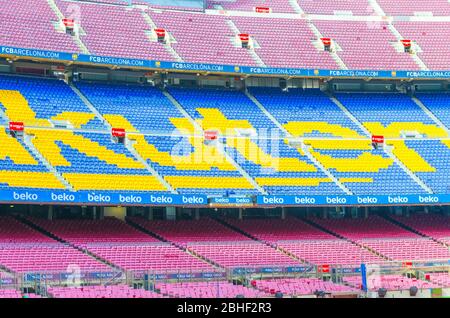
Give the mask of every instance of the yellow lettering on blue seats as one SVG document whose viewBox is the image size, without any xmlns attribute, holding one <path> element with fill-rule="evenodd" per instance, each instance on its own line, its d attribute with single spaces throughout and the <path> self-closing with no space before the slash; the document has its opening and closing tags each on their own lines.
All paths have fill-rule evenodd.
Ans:
<svg viewBox="0 0 450 318">
<path fill-rule="evenodd" d="M 7 134 L 4 127 L 0 127 L 0 159 L 6 159 L 8 156 L 15 164 L 30 165 L 38 165 L 38 163 L 28 151 L 14 138 Z"/>
<path fill-rule="evenodd" d="M 22 94 L 18 91 L 4 90 L 0 90 L 0 101 L 6 109 L 6 116 L 12 121 L 24 122 L 25 126 L 38 126 L 49 127 L 51 126 L 50 122 L 46 119 L 37 119 L 36 114 L 30 107 L 28 102 Z"/>
<path fill-rule="evenodd" d="M 122 128 L 126 130 L 128 132 L 137 132 L 137 130 L 125 117 L 121 115 L 111 114 L 107 114 L 102 117 L 114 128 Z"/>
<path fill-rule="evenodd" d="M 63 121 L 67 121 L 71 123 L 75 128 L 81 128 L 83 127 L 81 126 L 86 124 L 91 120 L 95 118 L 95 115 L 91 113 L 73 112 L 63 112 L 51 118 L 54 120 Z"/>
<path fill-rule="evenodd" d="M 387 126 L 383 126 L 383 124 L 378 122 L 366 122 L 362 124 L 369 130 L 372 135 L 381 135 L 387 138 L 399 138 L 402 132 L 413 131 L 423 134 L 430 138 L 444 138 L 449 136 L 446 131 L 436 125 L 429 124 L 425 124 L 421 122 L 395 122 L 391 123 Z"/>
<path fill-rule="evenodd" d="M 339 172 L 377 172 L 381 169 L 386 169 L 393 164 L 393 159 L 388 158 L 384 158 L 379 155 L 374 155 L 368 152 L 364 152 L 356 158 L 335 158 L 328 155 L 324 155 L 317 151 L 311 150 L 311 154 L 327 169 L 335 169 Z"/>
<path fill-rule="evenodd" d="M 197 176 L 165 176 L 165 180 L 169 183 L 175 188 L 179 189 L 180 188 L 208 189 L 253 189 L 253 186 L 245 178 L 227 177 L 221 177 L 218 179 L 217 177 Z"/>
<path fill-rule="evenodd" d="M 0 183 L 5 183 L 12 187 L 32 188 L 51 189 L 65 189 L 65 186 L 57 179 L 55 175 L 49 172 L 42 172 L 20 171 L 0 171 Z"/>
<path fill-rule="evenodd" d="M 264 186 L 299 186 L 297 187 L 306 186 L 318 186 L 322 183 L 330 183 L 333 181 L 328 178 L 277 178 L 262 177 L 258 178 L 255 178 L 255 180 L 259 185 Z"/>
<path fill-rule="evenodd" d="M 59 141 L 91 157 L 96 157 L 100 160 L 110 164 L 116 165 L 120 168 L 140 169 L 144 169 L 143 165 L 134 159 L 126 156 L 123 154 L 118 154 L 104 146 L 80 135 L 76 135 L 72 131 L 62 130 L 30 129 L 26 129 L 27 133 L 35 136 L 32 140 L 34 145 L 49 163 L 54 166 L 70 166 L 70 162 L 61 154 L 61 150 L 55 142 Z"/>
<path fill-rule="evenodd" d="M 437 170 L 433 167 L 421 157 L 419 153 L 414 150 L 407 147 L 404 141 L 400 140 L 390 140 L 386 143 L 393 146 L 393 153 L 407 168 L 413 172 L 434 172 Z"/>
<path fill-rule="evenodd" d="M 352 129 L 336 124 L 332 124 L 325 122 L 289 122 L 283 125 L 283 126 L 292 136 L 297 137 L 301 137 L 312 132 L 317 131 L 324 134 L 331 134 L 336 137 L 349 138 L 365 138 L 356 131 Z"/>
<path fill-rule="evenodd" d="M 63 177 L 71 184 L 76 191 L 85 190 L 114 190 L 137 191 L 168 191 L 160 182 L 157 178 L 151 175 L 127 175 L 115 174 L 117 175 L 109 174 L 95 174 L 63 173 Z"/>
</svg>

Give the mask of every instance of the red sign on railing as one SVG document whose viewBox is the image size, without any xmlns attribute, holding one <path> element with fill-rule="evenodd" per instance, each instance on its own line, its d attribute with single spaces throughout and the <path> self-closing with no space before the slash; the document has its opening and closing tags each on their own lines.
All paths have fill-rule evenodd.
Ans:
<svg viewBox="0 0 450 318">
<path fill-rule="evenodd" d="M 373 135 L 372 138 L 372 143 L 378 143 L 380 144 L 384 143 L 384 136 Z"/>
<path fill-rule="evenodd" d="M 218 132 L 216 131 L 206 131 L 205 130 L 204 135 L 205 140 L 210 140 L 208 141 L 215 140 L 218 138 Z"/>
<path fill-rule="evenodd" d="M 260 13 L 270 13 L 271 11 L 272 10 L 268 7 L 256 7 L 255 10 L 255 12 Z"/>
<path fill-rule="evenodd" d="M 321 40 L 325 47 L 326 46 L 330 46 L 331 44 L 331 38 L 321 38 Z"/>
<path fill-rule="evenodd" d="M 67 27 L 69 27 L 73 28 L 75 24 L 75 23 L 74 19 L 69 19 L 65 18 L 62 20 L 63 24 Z"/>
<path fill-rule="evenodd" d="M 409 48 L 407 47 L 411 47 L 411 40 L 407 39 L 403 39 L 402 41 L 401 39 L 401 43 L 402 43 L 404 47 Z"/>
<path fill-rule="evenodd" d="M 158 38 L 164 38 L 166 34 L 166 33 L 165 29 L 160 28 L 156 28 L 158 29 L 155 29 L 155 33 L 157 34 Z"/>
<path fill-rule="evenodd" d="M 404 262 L 402 263 L 403 267 L 409 268 L 412 268 L 413 265 L 412 262 Z"/>
<path fill-rule="evenodd" d="M 9 126 L 10 131 L 24 131 L 24 123 L 22 122 L 11 122 L 10 121 Z"/>
<path fill-rule="evenodd" d="M 318 271 L 321 273 L 329 273 L 330 271 L 330 266 L 328 265 L 319 265 L 318 267 Z"/>
<path fill-rule="evenodd" d="M 248 42 L 249 40 L 249 34 L 245 33 L 242 33 L 238 35 L 241 41 L 244 42 Z"/>
<path fill-rule="evenodd" d="M 121 128 L 112 128 L 112 136 L 122 138 L 124 138 L 126 134 L 125 129 Z"/>
</svg>

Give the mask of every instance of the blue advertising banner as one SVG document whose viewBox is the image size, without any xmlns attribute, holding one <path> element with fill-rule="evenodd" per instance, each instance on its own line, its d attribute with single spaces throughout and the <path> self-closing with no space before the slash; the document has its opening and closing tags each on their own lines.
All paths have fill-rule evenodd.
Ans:
<svg viewBox="0 0 450 318">
<path fill-rule="evenodd" d="M 208 199 L 207 195 L 197 194 L 144 193 L 95 191 L 85 192 L 54 191 L 14 189 L 10 190 L 0 190 L 0 203 L 33 203 L 106 205 L 139 206 L 218 206 L 268 206 L 272 207 L 295 206 L 365 206 L 388 205 L 450 205 L 450 195 L 427 195 L 418 195 L 350 196 L 346 195 L 324 196 L 307 196 L 303 195 L 291 196 L 263 195 L 254 197 L 216 197 Z"/>
<path fill-rule="evenodd" d="M 312 69 L 285 68 L 261 67 L 199 63 L 162 61 L 135 59 L 129 58 L 79 54 L 77 53 L 48 51 L 36 49 L 19 48 L 7 46 L 0 46 L 0 56 L 8 56 L 56 61 L 67 61 L 97 65 L 102 65 L 148 69 L 161 69 L 171 71 L 180 71 L 237 74 L 238 75 L 266 75 L 281 76 L 304 77 L 319 77 L 352 78 L 415 79 L 450 79 L 450 70 L 420 71 L 396 70 L 334 70 Z"/>
<path fill-rule="evenodd" d="M 138 279 L 142 279 L 147 281 L 150 280 L 170 280 L 193 279 L 198 279 L 225 278 L 227 273 L 223 272 L 206 272 L 204 273 L 185 273 L 155 274 L 135 273 L 134 278 Z"/>
<path fill-rule="evenodd" d="M 51 281 L 58 281 L 71 279 L 75 277 L 82 279 L 109 279 L 114 277 L 118 273 L 108 272 L 95 272 L 91 273 L 82 273 L 78 274 L 70 273 L 48 273 L 44 274 L 40 273 L 29 273 L 24 275 L 24 281 L 27 282 Z"/>
<path fill-rule="evenodd" d="M 43 191 L 31 190 L 4 190 L 0 191 L 0 202 L 35 203 L 48 203 L 85 204 L 108 205 L 161 205 L 168 206 L 172 205 L 193 206 L 202 206 L 208 204 L 208 199 L 206 195 L 196 195 L 192 194 L 182 195 L 178 195 L 166 193 L 133 193 L 127 192 L 123 193 L 111 192 L 75 192 L 53 191 Z"/>
<path fill-rule="evenodd" d="M 10 285 L 14 283 L 14 279 L 12 278 L 1 278 L 0 281 L 0 285 Z"/>
<path fill-rule="evenodd" d="M 253 198 L 247 197 L 215 197 L 209 199 L 209 203 L 212 205 L 218 205 L 216 206 L 225 205 L 242 205 L 240 206 L 249 205 L 253 205 Z"/>
<path fill-rule="evenodd" d="M 274 273 L 281 273 L 285 272 L 290 273 L 301 273 L 306 272 L 311 269 L 311 267 L 297 266 L 292 266 L 290 267 L 271 267 L 249 268 L 234 268 L 233 271 L 232 271 L 234 275 L 243 275 L 263 273 L 267 274 Z"/>
<path fill-rule="evenodd" d="M 365 264 L 361 264 L 361 270 L 362 286 L 362 290 L 366 292 L 367 292 L 368 288 L 367 283 L 367 272 L 366 274 L 367 269 Z"/>
<path fill-rule="evenodd" d="M 388 205 L 405 205 L 428 204 L 450 204 L 450 195 L 434 195 L 404 195 L 364 196 L 273 196 L 275 195 L 258 196 L 256 201 L 257 205 L 264 206 L 325 206 L 329 205 L 334 206 L 344 206 L 348 205 L 357 206 Z"/>
</svg>

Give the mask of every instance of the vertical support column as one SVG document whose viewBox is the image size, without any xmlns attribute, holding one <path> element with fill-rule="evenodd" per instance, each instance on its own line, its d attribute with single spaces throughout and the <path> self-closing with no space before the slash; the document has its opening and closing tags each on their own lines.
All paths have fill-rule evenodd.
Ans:
<svg viewBox="0 0 450 318">
<path fill-rule="evenodd" d="M 147 219 L 151 221 L 152 220 L 154 219 L 154 214 L 153 209 L 154 208 L 150 207 L 148 209 Z"/>
<path fill-rule="evenodd" d="M 238 219 L 241 220 L 243 219 L 243 209 L 241 208 L 239 208 L 239 214 Z"/>
<path fill-rule="evenodd" d="M 366 220 L 369 216 L 369 207 L 366 206 L 364 209 L 364 217 Z"/>
<path fill-rule="evenodd" d="M 97 207 L 94 206 L 93 209 L 93 220 L 96 220 L 98 218 L 97 211 L 98 213 L 97 208 Z"/>
<path fill-rule="evenodd" d="M 195 220 L 199 220 L 200 218 L 200 210 L 201 209 L 197 208 L 195 210 Z"/>
<path fill-rule="evenodd" d="M 310 216 L 310 207 L 306 207 L 306 217 L 309 218 Z"/>
<path fill-rule="evenodd" d="M 48 213 L 47 218 L 50 222 L 51 221 L 53 220 L 53 207 L 51 204 L 48 209 Z"/>
<path fill-rule="evenodd" d="M 327 219 L 328 217 L 328 209 L 327 207 L 323 207 L 322 212 L 322 217 L 323 219 Z"/>
<path fill-rule="evenodd" d="M 405 209 L 405 215 L 406 217 L 410 217 L 410 208 L 408 205 Z"/>
<path fill-rule="evenodd" d="M 166 207 L 165 216 L 166 220 L 176 220 L 176 208 L 174 207 Z"/>
<path fill-rule="evenodd" d="M 281 219 L 284 220 L 286 219 L 286 208 L 284 207 L 282 207 L 281 214 Z"/>
</svg>

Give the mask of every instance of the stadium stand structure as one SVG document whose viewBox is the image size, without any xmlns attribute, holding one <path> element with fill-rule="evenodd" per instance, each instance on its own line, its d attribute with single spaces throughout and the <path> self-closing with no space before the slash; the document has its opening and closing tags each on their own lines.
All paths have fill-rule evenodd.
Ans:
<svg viewBox="0 0 450 318">
<path fill-rule="evenodd" d="M 258 1 L 213 2 L 209 4 L 210 9 L 219 6 L 228 10 L 228 15 L 220 14 L 221 10 L 195 12 L 197 8 L 182 10 L 173 6 L 155 5 L 137 1 L 130 2 L 122 1 L 70 1 L 58 0 L 47 3 L 36 1 L 32 2 L 33 11 L 28 11 L 22 0 L 7 8 L 2 13 L 4 24 L 1 44 L 17 48 L 38 49 L 74 53 L 88 53 L 106 57 L 145 59 L 160 61 L 186 62 L 256 66 L 309 68 L 314 69 L 345 69 L 394 70 L 445 70 L 446 62 L 439 53 L 446 48 L 445 22 L 440 21 L 439 16 L 448 14 L 449 6 L 444 0 L 434 0 L 429 3 L 417 2 L 412 8 L 397 4 L 390 0 L 378 2 L 350 1 L 334 4 L 323 1 L 294 1 L 282 0 L 272 1 L 266 5 L 277 16 L 254 13 Z M 66 34 L 62 24 L 64 18 L 74 19 L 77 30 L 73 36 Z M 392 22 L 389 16 L 413 16 L 414 14 L 425 16 L 423 20 L 403 22 Z M 242 47 L 238 34 L 250 35 L 251 42 L 250 49 Z M 401 39 L 412 39 L 414 49 L 409 53 L 405 52 L 401 43 Z M 322 37 L 332 39 L 332 53 L 323 51 Z M 165 29 L 166 43 L 158 43 L 155 29 Z M 15 35 L 10 37 L 8 31 Z"/>
<path fill-rule="evenodd" d="M 238 296 L 246 298 L 261 298 L 268 297 L 268 294 L 257 290 L 240 285 L 233 285 L 232 283 L 219 281 L 217 282 L 212 281 L 210 282 L 203 282 L 171 283 L 164 283 L 156 284 L 155 288 L 162 294 L 177 298 L 235 298 Z"/>
<path fill-rule="evenodd" d="M 286 252 L 307 263 L 317 265 L 333 265 L 344 264 L 350 266 L 358 266 L 362 263 L 368 264 L 373 263 L 380 264 L 386 261 L 382 257 L 351 242 L 322 231 L 296 218 L 289 218 L 285 220 L 274 220 L 270 219 L 260 220 L 241 220 L 226 219 L 229 223 L 261 241 L 281 249 Z"/>
<path fill-rule="evenodd" d="M 132 222 L 137 224 L 149 231 L 156 234 L 173 243 L 184 248 L 193 254 L 209 260 L 213 263 L 223 268 L 231 270 L 241 268 L 283 267 L 300 265 L 298 261 L 269 246 L 253 240 L 246 236 L 230 229 L 214 220 L 208 218 L 206 219 L 171 222 L 169 221 L 157 221 L 149 222 L 144 219 L 131 219 Z"/>
<path fill-rule="evenodd" d="M 0 240 L 1 251 L 0 256 L 0 266 L 14 273 L 65 273 L 74 263 L 82 271 L 88 273 L 96 272 L 99 273 L 104 272 L 105 273 L 113 271 L 109 266 L 100 262 L 94 258 L 85 254 L 74 248 L 55 240 L 36 231 L 11 217 L 1 217 L 0 228 L 1 237 Z"/>
<path fill-rule="evenodd" d="M 449 207 L 439 201 L 450 195 L 450 121 L 448 80 L 448 21 L 450 6 L 447 0 L 407 1 L 380 0 L 316 1 L 303 0 L 243 1 L 206 0 L 207 9 L 135 0 L 15 0 L 0 10 L 0 213 L 0 298 L 222 298 L 310 297 L 322 291 L 336 295 L 376 294 L 380 287 L 401 294 L 414 286 L 431 297 L 432 288 L 450 292 L 449 264 L 450 256 Z M 105 195 L 121 197 L 115 204 L 75 197 Z M 185 195 L 202 199 L 202 206 L 185 200 Z M 146 204 L 131 200 L 125 195 L 146 197 Z M 389 208 L 375 202 L 380 197 L 389 199 Z M 408 73 L 408 80 L 396 80 L 397 72 Z M 124 131 L 125 138 L 114 136 L 115 128 Z M 73 30 L 65 29 L 69 19 L 75 24 Z M 25 128 L 20 133 L 12 128 L 16 124 Z M 59 194 L 75 199 L 52 199 Z M 407 203 L 412 196 L 421 206 Z M 285 204 L 295 196 L 295 205 Z"/>
<path fill-rule="evenodd" d="M 419 234 L 427 236 L 433 239 L 446 244 L 450 246 L 450 236 L 449 221 L 447 217 L 441 215 L 431 214 L 416 214 L 407 218 L 407 217 L 392 216 L 395 220 L 406 226 Z"/>
<path fill-rule="evenodd" d="M 325 291 L 330 293 L 349 292 L 355 291 L 356 290 L 348 286 L 335 284 L 333 282 L 327 281 L 325 282 L 319 279 L 315 278 L 302 278 L 298 279 L 292 278 L 294 279 L 284 279 L 262 280 L 255 281 L 256 288 L 260 290 L 268 293 L 272 293 L 275 291 L 280 292 L 287 296 L 294 297 L 306 295 L 312 295 L 318 291 Z"/>
<path fill-rule="evenodd" d="M 163 242 L 156 238 L 143 233 L 115 218 L 107 218 L 103 220 L 63 221 L 50 221 L 34 219 L 32 221 L 56 236 L 84 250 L 88 251 L 109 263 L 113 264 L 121 269 L 126 271 L 158 273 L 190 273 L 210 271 L 214 272 L 215 268 L 210 264 L 190 254 L 185 251 L 166 242 Z"/>
<path fill-rule="evenodd" d="M 70 87 L 61 81 L 2 75 L 0 105 L 6 119 L 25 123 L 27 137 L 23 141 L 7 135 L 8 130 L 4 129 L 0 137 L 11 146 L 4 149 L 2 165 L 3 183 L 11 187 L 59 189 L 152 192 L 204 193 L 208 195 L 222 196 L 228 193 L 251 195 L 265 191 L 271 194 L 291 194 L 299 192 L 312 195 L 344 194 L 342 184 L 352 194 L 404 194 L 447 193 L 450 186 L 445 178 L 447 172 L 446 157 L 449 153 L 447 130 L 438 124 L 408 96 L 400 93 L 336 93 L 333 99 L 316 89 L 303 90 L 294 88 L 286 92 L 276 88 L 250 88 L 248 94 L 235 90 L 202 88 L 191 89 L 171 87 L 166 91 L 146 86 L 77 82 L 77 89 L 91 105 L 86 105 Z M 445 94 L 435 96 L 417 94 L 426 106 L 445 124 Z M 122 127 L 129 133 L 127 144 L 113 143 L 107 127 Z M 372 149 L 370 135 L 384 135 L 389 148 Z M 220 137 L 217 143 L 204 144 L 204 131 L 217 131 Z M 287 137 L 302 139 L 307 149 L 290 143 Z M 409 133 L 422 139 L 411 140 L 405 139 Z M 37 182 L 26 184 L 24 175 Z M 215 177 L 221 177 L 221 184 L 214 182 Z"/>
<path fill-rule="evenodd" d="M 122 285 L 104 286 L 98 285 L 96 286 L 70 287 L 51 287 L 47 289 L 47 293 L 50 298 L 116 298 L 163 298 L 160 294 L 142 289 L 134 289 L 126 285 Z"/>
<path fill-rule="evenodd" d="M 425 238 L 415 233 L 406 230 L 378 216 L 372 216 L 367 219 L 356 219 L 326 220 L 314 219 L 314 222 L 326 228 L 331 231 L 351 240 L 352 241 L 370 249 L 377 253 L 384 256 L 390 260 L 410 261 L 415 260 L 445 260 L 449 258 L 450 254 L 449 248 L 434 241 L 429 238 Z"/>
</svg>

